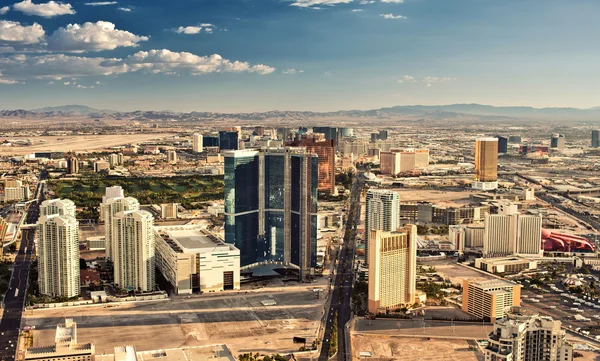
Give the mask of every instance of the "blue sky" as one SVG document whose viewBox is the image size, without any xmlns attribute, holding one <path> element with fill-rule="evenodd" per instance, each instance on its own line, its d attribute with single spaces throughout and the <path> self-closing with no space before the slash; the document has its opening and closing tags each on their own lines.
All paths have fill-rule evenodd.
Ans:
<svg viewBox="0 0 600 361">
<path fill-rule="evenodd" d="M 592 107 L 600 105 L 600 21 L 600 0 L 302 0 L 290 1 L 268 0 L 123 0 L 119 1 L 69 0 L 54 3 L 43 0 L 0 0 L 0 108 L 9 109 L 68 104 L 83 104 L 98 108 L 125 110 L 231 111 L 372 109 L 385 106 L 415 104 L 479 103 L 495 105 L 511 105 Z"/>
</svg>

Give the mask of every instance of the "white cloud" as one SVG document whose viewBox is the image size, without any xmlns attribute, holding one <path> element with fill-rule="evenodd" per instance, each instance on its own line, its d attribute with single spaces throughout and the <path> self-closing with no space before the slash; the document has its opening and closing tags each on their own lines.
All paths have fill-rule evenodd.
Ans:
<svg viewBox="0 0 600 361">
<path fill-rule="evenodd" d="M 457 78 L 451 77 L 436 77 L 428 76 L 423 78 L 423 81 L 429 83 L 440 83 L 452 81 L 457 80 Z"/>
<path fill-rule="evenodd" d="M 0 15 L 4 15 L 9 11 L 10 7 L 9 6 L 5 6 L 1 8 L 0 9 Z"/>
<path fill-rule="evenodd" d="M 72 83 L 68 82 L 65 82 L 62 84 L 66 85 L 70 85 Z"/>
<path fill-rule="evenodd" d="M 100 81 L 96 81 L 95 83 L 96 85 L 100 85 L 101 84 Z"/>
<path fill-rule="evenodd" d="M 12 21 L 0 20 L 0 43 L 21 44 L 35 44 L 39 43 L 43 40 L 45 33 L 44 29 L 40 24 L 36 23 L 30 26 L 23 26 L 18 22 Z"/>
<path fill-rule="evenodd" d="M 133 10 L 130 8 L 119 7 L 118 10 L 125 12 L 130 12 Z"/>
<path fill-rule="evenodd" d="M 362 9 L 352 9 L 352 12 L 361 12 L 364 10 Z"/>
<path fill-rule="evenodd" d="M 51 50 L 76 52 L 91 51 L 112 50 L 119 47 L 137 47 L 139 42 L 146 41 L 150 38 L 143 36 L 139 36 L 127 31 L 115 29 L 115 24 L 103 21 L 99 21 L 95 23 L 87 22 L 82 25 L 76 24 L 70 24 L 65 28 L 62 27 L 55 31 L 48 39 L 48 46 Z"/>
<path fill-rule="evenodd" d="M 53 81 L 49 81 L 47 85 L 52 85 L 56 83 Z"/>
<path fill-rule="evenodd" d="M 295 0 L 294 2 L 290 4 L 290 6 L 294 6 L 308 8 L 318 9 L 322 5 L 332 6 L 343 3 L 350 3 L 354 0 Z"/>
<path fill-rule="evenodd" d="M 453 77 L 438 77 L 428 76 L 424 77 L 421 79 L 416 79 L 415 77 L 408 75 L 404 75 L 399 81 L 398 79 L 398 83 L 424 83 L 426 87 L 431 87 L 433 83 L 442 83 L 449 82 L 457 80 L 457 78 Z"/>
<path fill-rule="evenodd" d="M 389 14 L 381 14 L 379 15 L 385 19 L 407 19 L 407 17 L 400 15 L 395 15 L 391 13 L 387 13 Z"/>
<path fill-rule="evenodd" d="M 90 6 L 100 6 L 115 5 L 119 3 L 116 1 L 101 1 L 99 2 L 89 2 L 85 3 L 85 5 Z"/>
<path fill-rule="evenodd" d="M 323 74 L 326 76 L 331 76 L 332 74 L 332 72 L 331 71 L 327 71 Z"/>
<path fill-rule="evenodd" d="M 304 70 L 298 70 L 294 68 L 288 68 L 290 69 L 286 69 L 282 70 L 282 74 L 291 75 L 300 73 L 304 73 Z"/>
<path fill-rule="evenodd" d="M 404 3 L 404 0 L 380 0 L 381 2 L 386 3 Z"/>
<path fill-rule="evenodd" d="M 43 17 L 50 18 L 55 16 L 71 14 L 75 14 L 75 11 L 69 3 L 60 3 L 53 1 L 49 1 L 48 3 L 36 4 L 33 3 L 32 0 L 24 0 L 21 2 L 13 4 L 13 9 L 24 13 L 28 15 L 42 16 Z"/>
<path fill-rule="evenodd" d="M 361 4 L 363 5 L 375 3 L 377 1 L 373 0 L 361 0 L 360 3 Z"/>
<path fill-rule="evenodd" d="M 0 78 L 0 84 L 4 84 L 9 85 L 18 84 L 19 82 L 20 81 L 12 80 L 4 79 Z"/>
<path fill-rule="evenodd" d="M 262 64 L 252 65 L 246 62 L 227 60 L 216 54 L 205 56 L 200 56 L 185 52 L 172 52 L 165 49 L 160 50 L 140 51 L 123 59 L 115 58 L 70 56 L 63 54 L 50 54 L 31 56 L 23 54 L 7 57 L 0 57 L 0 70 L 4 75 L 5 79 L 17 81 L 32 78 L 53 80 L 70 79 L 88 76 L 115 75 L 131 72 L 145 72 L 153 74 L 182 74 L 201 75 L 211 73 L 231 72 L 233 73 L 246 72 L 264 75 L 274 72 L 275 68 Z M 72 86 L 75 82 L 69 81 Z"/>
<path fill-rule="evenodd" d="M 174 29 L 175 32 L 181 34 L 192 35 L 201 33 L 203 31 L 207 33 L 213 33 L 213 32 L 215 28 L 213 24 L 207 23 L 202 23 L 202 24 L 195 26 L 181 26 L 176 29 Z"/>
</svg>

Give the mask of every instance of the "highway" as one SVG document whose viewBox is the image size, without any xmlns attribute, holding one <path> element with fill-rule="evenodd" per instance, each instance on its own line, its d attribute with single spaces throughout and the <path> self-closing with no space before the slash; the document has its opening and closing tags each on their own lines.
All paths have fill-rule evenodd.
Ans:
<svg viewBox="0 0 600 361">
<path fill-rule="evenodd" d="M 325 330 L 322 342 L 321 353 L 319 357 L 319 361 L 325 361 L 329 359 L 330 345 L 333 332 L 334 320 L 337 313 L 337 359 L 340 361 L 351 360 L 350 352 L 346 343 L 346 330 L 345 325 L 350 320 L 351 314 L 351 306 L 352 290 L 354 279 L 353 270 L 353 263 L 355 251 L 356 239 L 356 229 L 360 219 L 360 197 L 364 184 L 364 174 L 361 172 L 356 174 L 353 181 L 345 235 L 343 245 L 339 253 L 334 289 L 331 294 L 331 303 L 327 314 Z"/>
<path fill-rule="evenodd" d="M 2 318 L 0 322 L 0 360 L 7 361 L 15 358 L 20 327 L 24 304 L 27 293 L 29 270 L 34 252 L 34 244 L 35 230 L 24 230 L 22 234 L 22 240 L 16 257 L 8 290 L 3 301 L 3 311 Z M 39 182 L 36 194 L 41 196 L 38 200 L 31 203 L 29 207 L 26 222 L 33 223 L 37 222 L 39 211 L 39 202 L 43 201 L 43 193 L 39 189 L 44 185 Z"/>
</svg>

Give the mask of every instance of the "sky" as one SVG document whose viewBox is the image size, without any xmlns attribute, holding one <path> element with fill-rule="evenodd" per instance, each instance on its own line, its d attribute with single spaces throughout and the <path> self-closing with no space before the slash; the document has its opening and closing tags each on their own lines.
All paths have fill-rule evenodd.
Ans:
<svg viewBox="0 0 600 361">
<path fill-rule="evenodd" d="M 61 2 L 38 0 L 0 0 L 0 109 L 28 109 L 69 104 L 81 104 L 100 109 L 241 112 L 276 110 L 331 111 L 345 109 L 373 109 L 395 105 L 471 103 L 544 107 L 600 107 L 600 21 L 600 0 L 161 0 L 68 0 Z"/>
</svg>

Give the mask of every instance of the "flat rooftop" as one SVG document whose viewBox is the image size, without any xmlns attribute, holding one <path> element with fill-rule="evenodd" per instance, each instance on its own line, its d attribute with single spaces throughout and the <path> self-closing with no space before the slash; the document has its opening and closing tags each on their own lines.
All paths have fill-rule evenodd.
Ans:
<svg viewBox="0 0 600 361">
<path fill-rule="evenodd" d="M 509 256 L 511 257 L 489 258 L 485 258 L 480 261 L 488 265 L 503 265 L 520 264 L 532 261 L 526 258 L 514 256 Z"/>
<path fill-rule="evenodd" d="M 201 226 L 193 225 L 195 226 L 172 226 L 154 227 L 159 234 L 171 247 L 176 253 L 194 253 L 192 254 L 220 251 L 229 251 L 237 249 L 233 245 L 227 244 L 221 239 Z"/>
<path fill-rule="evenodd" d="M 513 287 L 517 285 L 516 283 L 504 280 L 496 279 L 493 280 L 479 281 L 474 282 L 470 283 L 475 286 L 484 290 L 496 289 L 498 288 L 509 287 Z"/>
</svg>

